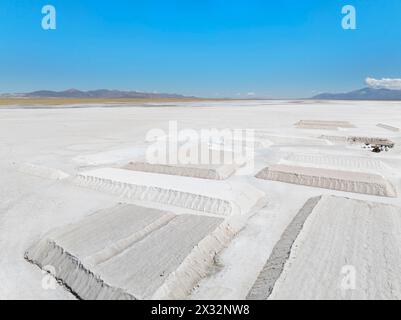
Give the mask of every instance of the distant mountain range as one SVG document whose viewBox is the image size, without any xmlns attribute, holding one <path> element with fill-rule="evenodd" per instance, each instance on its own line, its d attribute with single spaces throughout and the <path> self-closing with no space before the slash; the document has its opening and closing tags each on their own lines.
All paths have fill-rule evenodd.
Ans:
<svg viewBox="0 0 401 320">
<path fill-rule="evenodd" d="M 58 91 L 43 90 L 25 93 L 5 94 L 1 94 L 0 97 L 5 98 L 65 98 L 88 99 L 92 98 L 96 99 L 174 99 L 197 98 L 193 96 L 186 96 L 178 94 L 160 93 L 152 93 L 133 91 L 126 91 L 102 89 L 98 90 L 83 91 L 75 89 L 68 89 L 70 90 Z M 318 94 L 310 99 L 323 100 L 401 100 L 401 90 L 394 90 L 390 89 L 366 87 L 366 88 L 345 93 L 326 93 Z"/>
<path fill-rule="evenodd" d="M 315 96 L 311 99 L 324 100 L 401 100 L 401 90 L 394 90 L 379 88 L 373 88 L 367 87 L 362 89 L 353 91 L 346 93 L 323 93 Z"/>
<path fill-rule="evenodd" d="M 191 98 L 195 98 L 177 94 L 157 93 L 149 93 L 133 91 L 128 91 L 110 90 L 104 89 L 87 91 L 83 91 L 75 89 L 70 89 L 63 91 L 56 91 L 44 90 L 31 92 L 27 93 L 7 94 L 0 95 L 1 97 L 16 98 L 87 98 L 110 99 L 146 99 L 169 98 L 176 99 Z"/>
</svg>

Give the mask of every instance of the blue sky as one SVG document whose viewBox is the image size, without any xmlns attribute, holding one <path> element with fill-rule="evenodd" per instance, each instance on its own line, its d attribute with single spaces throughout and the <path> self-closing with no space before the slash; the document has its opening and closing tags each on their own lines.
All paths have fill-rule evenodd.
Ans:
<svg viewBox="0 0 401 320">
<path fill-rule="evenodd" d="M 365 78 L 401 78 L 401 0 L 283 0 L 279 1 L 259 0 L 121 0 L 106 1 L 92 0 L 0 0 L 0 92 L 17 92 L 45 89 L 59 90 L 73 88 L 88 90 L 101 88 L 178 93 L 214 97 L 242 97 L 252 93 L 259 97 L 307 97 L 323 91 L 347 91 L 363 87 Z M 48 4 L 55 6 L 57 13 L 57 29 L 44 31 L 41 27 L 42 7 Z M 348 4 L 354 5 L 357 13 L 357 30 L 343 30 L 341 8 Z"/>
</svg>

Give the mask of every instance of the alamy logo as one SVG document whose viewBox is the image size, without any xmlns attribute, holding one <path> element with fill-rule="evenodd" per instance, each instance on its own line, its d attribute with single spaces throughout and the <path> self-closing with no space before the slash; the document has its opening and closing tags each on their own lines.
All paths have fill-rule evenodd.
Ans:
<svg viewBox="0 0 401 320">
<path fill-rule="evenodd" d="M 203 129 L 199 130 L 189 129 L 178 130 L 178 123 L 175 121 L 169 121 L 169 125 L 168 132 L 161 129 L 156 128 L 149 131 L 146 136 L 146 141 L 151 143 L 146 151 L 146 158 L 147 162 L 157 164 L 180 165 L 233 165 L 244 166 L 242 171 L 252 170 L 254 161 L 254 130 L 248 129 Z"/>
<path fill-rule="evenodd" d="M 52 5 L 46 5 L 42 7 L 42 13 L 44 16 L 42 19 L 42 28 L 45 30 L 55 30 L 57 26 L 56 18 L 56 8 Z M 342 13 L 344 16 L 341 23 L 343 30 L 354 30 L 357 28 L 356 23 L 356 10 L 354 6 L 350 5 L 346 5 L 342 7 Z"/>
<path fill-rule="evenodd" d="M 343 291 L 354 290 L 356 289 L 356 269 L 354 266 L 350 265 L 346 265 L 342 267 L 341 272 L 342 277 L 341 282 L 341 288 Z"/>
<path fill-rule="evenodd" d="M 355 30 L 356 28 L 356 10 L 354 6 L 350 5 L 347 5 L 342 8 L 342 14 L 345 15 L 342 20 L 342 28 L 345 30 Z"/>
<path fill-rule="evenodd" d="M 42 18 L 42 28 L 45 30 L 55 30 L 57 25 L 56 24 L 56 10 L 54 6 L 50 5 L 44 5 L 42 9 L 42 14 L 46 15 Z"/>
</svg>

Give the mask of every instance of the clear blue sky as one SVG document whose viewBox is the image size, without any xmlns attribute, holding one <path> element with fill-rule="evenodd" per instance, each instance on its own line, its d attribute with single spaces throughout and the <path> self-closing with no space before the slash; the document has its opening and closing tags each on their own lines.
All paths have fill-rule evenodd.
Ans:
<svg viewBox="0 0 401 320">
<path fill-rule="evenodd" d="M 211 97 L 244 95 L 253 92 L 256 96 L 271 97 L 303 97 L 326 91 L 347 91 L 363 87 L 365 77 L 401 78 L 401 0 L 284 0 L 278 1 L 258 0 L 78 0 L 0 0 L 0 92 L 19 92 L 40 89 L 60 90 L 69 88 L 88 89 L 104 88 L 179 93 Z M 47 4 L 55 5 L 57 12 L 57 30 L 44 31 L 41 27 L 41 8 Z M 341 7 L 347 4 L 355 5 L 357 12 L 357 30 L 343 30 L 341 26 Z"/>
</svg>

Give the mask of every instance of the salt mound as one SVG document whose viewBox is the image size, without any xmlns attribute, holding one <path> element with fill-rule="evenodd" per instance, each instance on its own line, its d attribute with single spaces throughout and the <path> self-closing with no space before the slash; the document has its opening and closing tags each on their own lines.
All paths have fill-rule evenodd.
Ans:
<svg viewBox="0 0 401 320">
<path fill-rule="evenodd" d="M 338 130 L 338 128 L 352 128 L 356 127 L 347 121 L 333 121 L 313 120 L 301 120 L 295 124 L 296 127 L 306 129 L 317 129 L 334 130 Z"/>
<path fill-rule="evenodd" d="M 328 169 L 307 167 L 280 165 L 273 165 L 263 169 L 255 177 L 267 180 L 279 181 L 289 183 L 336 190 L 350 192 L 367 194 L 379 196 L 396 197 L 397 195 L 393 186 L 380 175 L 358 172 L 334 170 Z"/>
<path fill-rule="evenodd" d="M 383 170 L 383 171 L 391 169 L 379 159 L 362 157 L 350 156 L 327 154 L 310 154 L 292 153 L 285 158 L 285 162 L 281 161 L 282 164 L 288 164 L 284 162 L 303 164 L 326 167 L 337 168 L 345 168 L 353 170 L 365 170 L 372 171 Z"/>
<path fill-rule="evenodd" d="M 69 177 L 70 176 L 66 173 L 60 170 L 42 166 L 26 163 L 19 167 L 19 171 L 23 173 L 31 175 L 48 179 L 59 180 L 61 180 Z"/>
<path fill-rule="evenodd" d="M 128 170 L 112 168 L 102 168 L 81 173 L 73 180 L 79 185 L 96 189 L 112 193 L 128 199 L 148 201 L 166 204 L 219 215 L 244 214 L 250 210 L 264 198 L 264 193 L 250 185 L 246 183 L 230 183 L 223 181 L 218 181 L 177 176 L 132 171 Z"/>
<path fill-rule="evenodd" d="M 393 147 L 394 146 L 394 142 L 386 138 L 372 137 L 365 137 L 355 136 L 351 136 L 347 138 L 347 142 L 351 144 L 361 144 L 361 143 L 373 145 L 377 145 Z"/>
<path fill-rule="evenodd" d="M 124 169 L 136 171 L 148 172 L 182 176 L 207 179 L 218 180 L 224 180 L 230 177 L 235 171 L 237 167 L 236 165 L 220 165 L 222 166 L 214 165 L 173 165 L 155 164 L 143 162 L 132 162 L 125 166 Z"/>
<path fill-rule="evenodd" d="M 205 276 L 212 265 L 216 253 L 226 246 L 237 231 L 228 221 L 220 218 L 195 215 L 177 215 L 159 210 L 122 204 L 110 209 L 100 211 L 85 218 L 79 222 L 58 229 L 50 233 L 37 244 L 30 248 L 25 255 L 26 259 L 46 270 L 46 266 L 54 267 L 55 277 L 69 288 L 74 294 L 83 299 L 158 299 L 185 298 L 201 278 Z"/>
<path fill-rule="evenodd" d="M 400 130 L 399 128 L 392 126 L 384 124 L 377 124 L 377 128 L 378 127 L 391 131 L 395 132 L 399 132 Z"/>
<path fill-rule="evenodd" d="M 123 168 L 129 170 L 174 175 L 216 180 L 225 180 L 235 173 L 236 169 L 244 165 L 246 161 L 244 156 L 231 152 L 209 149 L 206 159 L 193 159 L 200 162 L 199 164 L 169 164 L 168 161 L 157 161 L 153 162 L 147 161 L 139 161 L 131 162 Z"/>
<path fill-rule="evenodd" d="M 315 299 L 319 300 L 334 299 L 358 299 L 362 300 L 377 299 L 401 299 L 401 235 L 399 231 L 401 226 L 401 208 L 391 205 L 331 196 L 324 196 L 313 208 L 303 227 L 292 246 L 291 253 L 269 299 Z"/>
<path fill-rule="evenodd" d="M 392 141 L 386 138 L 375 137 L 353 136 L 347 136 L 349 137 L 342 136 L 338 136 L 322 135 L 319 139 L 324 139 L 330 141 L 334 143 L 339 143 L 358 144 L 362 144 L 377 145 L 384 146 L 393 147 L 395 143 Z"/>
</svg>

